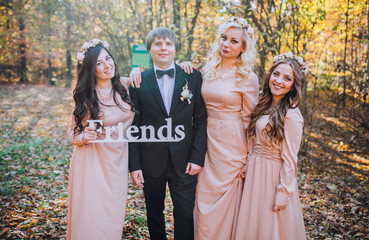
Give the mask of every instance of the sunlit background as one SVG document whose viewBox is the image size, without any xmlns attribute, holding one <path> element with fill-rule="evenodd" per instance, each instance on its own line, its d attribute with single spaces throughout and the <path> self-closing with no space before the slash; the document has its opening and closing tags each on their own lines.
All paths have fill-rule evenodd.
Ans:
<svg viewBox="0 0 369 240">
<path fill-rule="evenodd" d="M 255 67 L 261 87 L 265 71 L 270 67 L 272 56 L 289 51 L 304 58 L 309 68 L 303 102 L 300 107 L 305 118 L 304 135 L 300 153 L 298 181 L 308 239 L 365 239 L 369 234 L 367 226 L 369 215 L 369 103 L 368 2 L 357 0 L 269 0 L 241 1 L 179 0 L 175 1 L 153 0 L 146 1 L 138 0 L 1 0 L 0 6 L 0 239 L 64 239 L 66 231 L 68 166 L 72 149 L 66 137 L 66 133 L 73 108 L 72 95 L 74 70 L 76 63 L 75 55 L 85 41 L 97 38 L 108 41 L 122 77 L 129 75 L 133 45 L 143 44 L 150 29 L 160 26 L 165 26 L 173 29 L 180 41 L 180 48 L 176 56 L 177 63 L 188 59 L 201 68 L 207 60 L 207 53 L 215 39 L 218 25 L 231 16 L 245 17 L 255 30 L 258 54 Z M 149 239 L 142 191 L 130 185 L 123 239 Z M 170 212 L 172 206 L 169 197 L 166 202 L 168 238 L 173 239 L 173 224 Z"/>
</svg>

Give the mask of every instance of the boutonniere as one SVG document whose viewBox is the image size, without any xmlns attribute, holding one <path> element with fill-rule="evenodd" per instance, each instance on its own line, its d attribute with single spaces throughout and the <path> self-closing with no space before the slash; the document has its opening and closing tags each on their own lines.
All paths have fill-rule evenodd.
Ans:
<svg viewBox="0 0 369 240">
<path fill-rule="evenodd" d="M 189 105 L 190 103 L 191 105 L 191 100 L 193 96 L 192 92 L 188 88 L 188 82 L 186 78 L 185 81 L 186 79 L 186 83 L 183 87 L 183 91 L 181 93 L 181 98 L 180 96 L 181 101 L 187 101 Z"/>
</svg>

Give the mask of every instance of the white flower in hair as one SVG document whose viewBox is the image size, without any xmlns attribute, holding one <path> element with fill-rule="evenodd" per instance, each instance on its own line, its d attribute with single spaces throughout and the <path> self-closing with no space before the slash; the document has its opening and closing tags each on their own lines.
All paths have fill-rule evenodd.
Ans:
<svg viewBox="0 0 369 240">
<path fill-rule="evenodd" d="M 100 40 L 98 39 L 92 39 L 91 42 L 92 44 L 96 45 L 100 43 Z"/>
<path fill-rule="evenodd" d="M 295 57 L 299 64 L 301 65 L 305 62 L 303 62 L 303 58 L 299 56 L 297 56 Z"/>
<path fill-rule="evenodd" d="M 82 64 L 85 57 L 85 55 L 89 49 L 89 48 L 96 47 L 98 45 L 100 45 L 106 48 L 107 49 L 109 49 L 109 44 L 105 41 L 104 41 L 97 39 L 92 39 L 92 40 L 83 44 L 81 49 L 80 50 L 77 54 L 76 58 L 77 58 L 79 64 Z"/>
<path fill-rule="evenodd" d="M 288 53 L 283 53 L 279 55 L 273 57 L 273 63 L 279 60 L 285 59 L 287 58 L 296 61 L 300 67 L 301 71 L 306 75 L 308 72 L 308 68 L 306 64 L 305 62 L 304 64 L 303 58 L 299 56 L 296 56 L 290 52 L 286 52 Z"/>
<path fill-rule="evenodd" d="M 281 55 L 277 55 L 273 57 L 273 62 L 284 59 L 285 58 Z"/>
<path fill-rule="evenodd" d="M 292 58 L 295 56 L 290 52 L 288 52 L 284 54 L 286 57 L 287 58 Z"/>
<path fill-rule="evenodd" d="M 90 46 L 89 42 L 87 42 L 82 45 L 82 49 L 86 49 L 87 50 Z"/>
<path fill-rule="evenodd" d="M 103 40 L 105 41 L 102 41 L 102 46 L 108 49 L 109 49 L 109 45 L 107 41 Z"/>
<path fill-rule="evenodd" d="M 241 25 L 241 27 L 245 28 L 248 35 L 251 39 L 253 39 L 254 29 L 249 25 L 247 20 L 243 18 L 235 17 L 234 16 L 224 22 L 226 23 L 224 24 L 228 25 L 236 23 L 240 25 Z"/>
<path fill-rule="evenodd" d="M 76 57 L 79 62 L 82 62 L 85 56 L 85 54 L 81 52 L 78 52 Z"/>
<path fill-rule="evenodd" d="M 246 19 L 240 18 L 239 17 L 238 22 L 239 24 L 246 28 L 248 27 L 248 23 Z"/>
<path fill-rule="evenodd" d="M 230 24 L 234 22 L 239 24 L 240 25 L 245 28 L 248 28 L 248 24 L 247 20 L 243 18 L 235 17 L 234 16 L 232 17 L 228 20 L 227 19 L 225 23 L 228 24 Z"/>
</svg>

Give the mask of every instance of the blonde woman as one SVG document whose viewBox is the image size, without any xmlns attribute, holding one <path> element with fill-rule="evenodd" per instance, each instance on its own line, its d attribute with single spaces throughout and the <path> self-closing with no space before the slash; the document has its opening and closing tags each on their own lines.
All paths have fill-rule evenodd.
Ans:
<svg viewBox="0 0 369 240">
<path fill-rule="evenodd" d="M 219 26 L 217 38 L 209 53 L 209 60 L 202 71 L 204 80 L 202 88 L 202 94 L 206 107 L 208 116 L 207 143 L 207 150 L 204 168 L 199 174 L 194 213 L 195 229 L 195 239 L 202 240 L 208 239 L 215 240 L 232 239 L 235 222 L 237 218 L 242 191 L 243 181 L 241 177 L 237 177 L 242 167 L 246 164 L 247 148 L 246 132 L 249 124 L 251 114 L 257 102 L 258 96 L 258 80 L 252 69 L 256 57 L 255 38 L 251 27 L 244 18 L 233 17 Z"/>
<path fill-rule="evenodd" d="M 246 163 L 247 149 L 247 140 L 246 135 L 251 113 L 257 103 L 258 95 L 258 78 L 252 71 L 253 66 L 256 55 L 255 39 L 252 27 L 243 18 L 233 17 L 219 26 L 217 37 L 208 55 L 209 60 L 201 72 L 204 79 L 201 92 L 206 106 L 208 116 L 207 129 L 207 149 L 204 166 L 198 177 L 194 214 L 195 232 L 195 239 L 202 240 L 217 240 L 232 239 L 242 193 L 243 180 L 238 174 Z M 139 86 L 141 76 L 135 71 L 131 73 L 132 84 Z M 187 72 L 192 72 L 192 66 L 188 61 L 180 65 Z"/>
<path fill-rule="evenodd" d="M 275 57 L 271 68 L 265 77 L 263 92 L 259 102 L 251 116 L 249 127 L 249 139 L 251 147 L 248 162 L 240 173 L 240 175 L 246 174 L 242 200 L 237 223 L 235 240 L 251 239 L 260 240 L 267 239 L 276 240 L 280 239 L 289 240 L 297 240 L 306 239 L 303 217 L 299 199 L 296 176 L 297 172 L 297 158 L 303 131 L 303 118 L 298 108 L 301 100 L 301 93 L 307 68 L 301 57 L 296 57 L 289 52 Z"/>
</svg>

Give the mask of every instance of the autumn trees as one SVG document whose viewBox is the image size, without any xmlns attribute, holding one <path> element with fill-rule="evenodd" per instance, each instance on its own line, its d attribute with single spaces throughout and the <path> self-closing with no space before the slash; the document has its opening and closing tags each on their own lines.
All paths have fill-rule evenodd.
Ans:
<svg viewBox="0 0 369 240">
<path fill-rule="evenodd" d="M 0 149 L 0 170 L 5 174 L 0 174 L 0 194 L 4 203 L 0 220 L 5 228 L 0 231 L 0 238 L 56 238 L 65 234 L 66 199 L 65 180 L 70 151 L 62 128 L 67 128 L 72 105 L 71 89 L 53 88 L 42 86 L 1 86 L 5 83 L 55 84 L 61 86 L 73 86 L 73 76 L 76 63 L 76 53 L 84 42 L 93 38 L 108 40 L 122 76 L 129 75 L 132 44 L 144 44 L 146 36 L 151 29 L 160 26 L 172 28 L 178 37 L 181 49 L 177 53 L 177 61 L 190 60 L 200 67 L 206 62 L 208 51 L 215 38 L 218 24 L 231 15 L 246 17 L 255 30 L 258 54 L 255 65 L 260 84 L 265 71 L 270 67 L 273 55 L 289 51 L 304 57 L 309 68 L 302 108 L 305 121 L 304 136 L 299 165 L 302 191 L 301 198 L 305 204 L 304 211 L 308 235 L 312 238 L 358 239 L 367 236 L 368 202 L 368 184 L 369 78 L 369 1 L 355 0 L 192 0 L 0 0 L 0 98 L 2 102 L 0 114 L 3 123 L 0 127 L 2 138 Z M 135 236 L 146 237 L 143 199 L 137 207 L 137 200 L 131 200 L 125 236 Z M 57 132 L 54 139 L 44 137 L 48 130 Z M 50 202 L 50 196 L 57 196 L 64 199 Z M 50 176 L 59 183 L 50 184 Z M 45 112 L 45 105 L 51 110 Z M 14 203 L 11 197 L 14 193 Z"/>
<path fill-rule="evenodd" d="M 345 95 L 359 94 L 363 102 L 368 101 L 368 73 L 369 69 L 368 44 L 368 25 L 367 2 L 356 0 L 325 1 L 321 0 L 267 0 L 216 1 L 198 0 L 194 1 L 174 0 L 151 0 L 147 1 L 127 0 L 104 1 L 100 0 L 37 0 L 33 1 L 23 0 L 17 1 L 5 0 L 0 2 L 0 57 L 1 81 L 13 81 L 39 83 L 60 84 L 70 86 L 76 61 L 74 56 L 83 42 L 95 37 L 105 39 L 110 43 L 112 51 L 117 60 L 122 75 L 127 75 L 130 69 L 131 48 L 133 44 L 143 44 L 148 31 L 158 26 L 166 26 L 174 29 L 180 41 L 181 50 L 177 54 L 178 61 L 189 60 L 201 66 L 206 60 L 207 53 L 215 37 L 218 24 L 231 15 L 242 16 L 249 20 L 256 32 L 258 53 L 255 69 L 260 79 L 269 65 L 273 55 L 289 51 L 304 57 L 310 68 L 309 87 L 313 88 L 327 86 L 342 92 L 339 97 L 343 105 L 346 100 Z"/>
<path fill-rule="evenodd" d="M 26 23 L 25 8 L 29 0 L 22 0 L 16 1 L 10 0 L 0 1 L 0 10 L 6 14 L 0 16 L 1 25 L 4 29 L 1 35 L 1 52 L 5 49 L 4 60 L 6 61 L 0 61 L 2 73 L 7 77 L 11 77 L 15 73 L 17 73 L 19 77 L 19 82 L 28 82 L 27 72 L 26 65 L 27 67 L 26 48 L 27 50 L 26 41 L 26 32 L 25 34 Z"/>
</svg>

